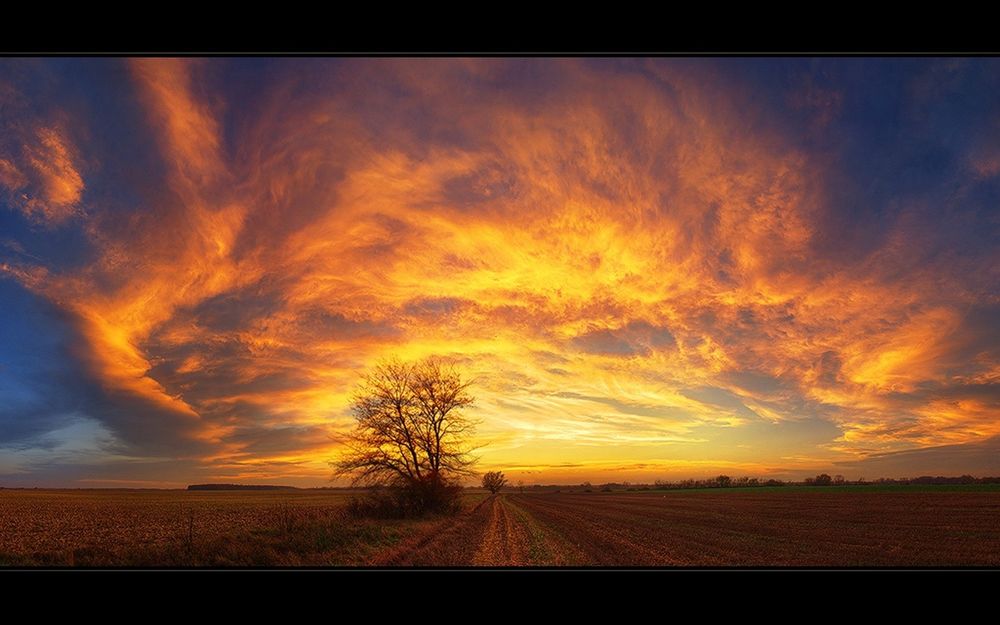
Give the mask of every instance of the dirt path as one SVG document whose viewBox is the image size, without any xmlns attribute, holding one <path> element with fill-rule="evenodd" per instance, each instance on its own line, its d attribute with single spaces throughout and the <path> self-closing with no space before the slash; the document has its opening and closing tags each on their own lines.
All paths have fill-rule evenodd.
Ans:
<svg viewBox="0 0 1000 625">
<path fill-rule="evenodd" d="M 443 525 L 409 545 L 386 557 L 381 558 L 377 564 L 393 566 L 529 566 L 547 563 L 535 561 L 539 550 L 534 548 L 537 541 L 535 534 L 525 521 L 523 512 L 514 509 L 503 495 L 489 497 L 464 516 Z"/>
<path fill-rule="evenodd" d="M 486 529 L 479 547 L 471 564 L 477 566 L 522 566 L 529 564 L 528 551 L 530 536 L 525 525 L 510 511 L 506 500 L 502 495 L 491 498 L 489 523 Z"/>
</svg>

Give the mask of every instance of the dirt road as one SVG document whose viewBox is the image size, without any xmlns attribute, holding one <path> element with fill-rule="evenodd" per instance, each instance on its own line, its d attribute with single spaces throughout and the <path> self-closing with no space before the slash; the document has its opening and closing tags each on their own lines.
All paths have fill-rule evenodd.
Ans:
<svg viewBox="0 0 1000 625">
<path fill-rule="evenodd" d="M 563 559 L 557 556 L 560 550 L 556 548 L 525 511 L 517 506 L 504 494 L 487 498 L 468 514 L 433 530 L 410 545 L 406 545 L 376 563 L 391 566 L 487 566 L 493 567 L 554 565 L 564 563 Z"/>
<path fill-rule="evenodd" d="M 669 555 L 650 548 L 649 541 L 603 523 L 584 510 L 567 510 L 540 497 L 501 494 L 489 497 L 469 513 L 434 530 L 412 544 L 403 546 L 377 564 L 393 566 L 487 566 L 491 567 L 605 565 L 620 563 L 674 565 L 679 563 Z"/>
</svg>

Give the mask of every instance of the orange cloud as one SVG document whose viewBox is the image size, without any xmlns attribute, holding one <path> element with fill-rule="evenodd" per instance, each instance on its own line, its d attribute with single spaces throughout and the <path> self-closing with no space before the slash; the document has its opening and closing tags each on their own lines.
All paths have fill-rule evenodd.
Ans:
<svg viewBox="0 0 1000 625">
<path fill-rule="evenodd" d="M 10 191 L 14 192 L 26 186 L 28 183 L 26 176 L 17 168 L 15 164 L 8 160 L 4 159 L 0 159 L 0 183 Z"/>
<path fill-rule="evenodd" d="M 10 194 L 12 204 L 16 206 L 31 220 L 48 225 L 55 225 L 64 222 L 77 213 L 85 186 L 72 153 L 73 149 L 68 139 L 55 128 L 42 126 L 36 129 L 33 134 L 26 137 L 20 155 L 21 168 L 10 159 L 0 158 L 0 183 Z"/>
<path fill-rule="evenodd" d="M 384 356 L 445 355 L 476 378 L 484 463 L 543 471 L 542 480 L 635 466 L 635 476 L 726 469 L 758 472 L 808 468 L 877 451 L 973 441 L 999 433 L 997 404 L 987 398 L 949 398 L 944 388 L 997 370 L 992 351 L 966 362 L 967 294 L 940 290 L 940 265 L 899 277 L 890 270 L 906 261 L 911 225 L 901 219 L 898 237 L 870 256 L 851 260 L 817 253 L 817 239 L 829 210 L 823 160 L 776 132 L 746 132 L 746 105 L 711 76 L 664 70 L 665 63 L 627 72 L 580 62 L 351 60 L 330 87 L 310 64 L 259 97 L 225 142 L 223 121 L 235 105 L 212 92 L 207 61 L 134 60 L 130 67 L 165 164 L 164 193 L 123 225 L 112 215 L 95 215 L 91 232 L 100 256 L 94 267 L 30 284 L 75 316 L 85 343 L 83 357 L 103 384 L 156 406 L 175 418 L 186 436 L 209 445 L 200 460 L 233 476 L 325 476 L 327 459 L 337 451 L 329 435 L 350 426 L 349 395 L 361 371 Z M 514 71 L 541 73 L 540 84 L 521 93 L 454 89 L 457 84 L 489 84 Z M 64 175 L 47 195 L 71 205 L 79 201 L 83 180 Z M 18 165 L 0 160 L 0 181 L 13 190 L 20 183 Z M 318 81 L 308 97 L 290 97 L 298 81 Z M 806 102 L 831 108 L 836 99 Z M 768 442 L 780 433 L 787 449 Z"/>
</svg>

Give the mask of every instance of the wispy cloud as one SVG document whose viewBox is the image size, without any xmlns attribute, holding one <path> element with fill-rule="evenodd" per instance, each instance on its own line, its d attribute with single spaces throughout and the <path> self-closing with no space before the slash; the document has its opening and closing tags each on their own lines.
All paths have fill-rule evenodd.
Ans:
<svg viewBox="0 0 1000 625">
<path fill-rule="evenodd" d="M 0 180 L 26 218 L 39 218 L 13 196 L 35 184 L 49 224 L 68 219 L 92 184 L 118 188 L 110 205 L 89 207 L 83 224 L 90 260 L 69 267 L 29 246 L 3 263 L 4 274 L 60 310 L 72 330 L 72 351 L 105 400 L 91 415 L 135 454 L 167 454 L 208 474 L 279 477 L 324 479 L 337 446 L 333 434 L 350 426 L 348 397 L 362 370 L 384 356 L 448 356 L 476 380 L 484 462 L 580 476 L 624 466 L 680 474 L 727 466 L 760 472 L 858 462 L 873 454 L 980 441 L 1000 433 L 1000 351 L 997 253 L 985 235 L 999 225 L 982 203 L 992 188 L 987 165 L 956 168 L 927 191 L 904 185 L 884 190 L 814 143 L 833 133 L 857 133 L 863 108 L 850 82 L 802 83 L 770 100 L 802 127 L 776 123 L 770 110 L 715 63 L 687 61 L 531 60 L 132 60 L 103 97 L 135 99 L 134 143 L 153 152 L 162 168 L 143 180 L 116 178 L 115 154 L 91 154 L 47 126 L 33 134 L 34 148 L 0 154 Z M 85 183 L 75 162 L 101 162 Z M 907 121 L 934 141 L 933 121 Z"/>
</svg>

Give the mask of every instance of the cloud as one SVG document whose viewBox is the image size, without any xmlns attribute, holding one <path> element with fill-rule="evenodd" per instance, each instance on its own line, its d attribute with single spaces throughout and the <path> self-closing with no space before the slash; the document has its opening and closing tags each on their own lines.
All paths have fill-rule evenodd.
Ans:
<svg viewBox="0 0 1000 625">
<path fill-rule="evenodd" d="M 21 167 L 14 163 L 14 158 L 0 158 L 0 185 L 8 192 L 8 201 L 22 212 L 29 220 L 49 226 L 61 224 L 77 214 L 85 186 L 72 153 L 73 149 L 69 141 L 58 129 L 50 127 L 37 127 L 32 134 L 25 133 L 17 160 L 21 163 Z"/>
<path fill-rule="evenodd" d="M 66 225 L 73 217 L 84 214 L 83 198 L 87 187 L 84 178 L 85 156 L 76 145 L 81 133 L 73 127 L 68 116 L 42 99 L 47 95 L 45 78 L 49 76 L 47 68 L 31 66 L 32 60 L 13 60 L 0 69 L 0 134 L 0 199 L 10 208 L 19 212 L 33 225 L 48 228 Z M 32 79 L 17 80 L 18 76 Z"/>
<path fill-rule="evenodd" d="M 572 341 L 573 345 L 586 352 L 596 354 L 626 356 L 641 354 L 647 355 L 653 350 L 673 348 L 676 344 L 673 334 L 667 328 L 654 326 L 644 321 L 633 321 L 620 328 L 614 329 L 596 329 L 575 337 Z"/>
<path fill-rule="evenodd" d="M 15 192 L 27 186 L 28 182 L 27 178 L 11 161 L 4 159 L 0 159 L 0 183 L 10 191 Z"/>
<path fill-rule="evenodd" d="M 18 110 L 19 143 L 0 154 L 0 179 L 22 216 L 79 229 L 87 244 L 77 263 L 54 259 L 58 233 L 11 233 L 3 273 L 59 311 L 68 329 L 64 342 L 78 371 L 69 375 L 94 398 L 85 410 L 131 454 L 175 458 L 183 475 L 280 476 L 284 466 L 299 480 L 324 480 L 337 443 L 329 436 L 350 426 L 349 395 L 364 369 L 384 356 L 448 356 L 476 381 L 486 462 L 580 470 L 626 466 L 669 467 L 669 454 L 686 454 L 676 467 L 754 467 L 760 471 L 860 461 L 867 456 L 945 444 L 970 445 L 996 434 L 1000 337 L 997 333 L 995 214 L 984 207 L 993 192 L 981 166 L 926 168 L 927 162 L 962 163 L 950 138 L 965 133 L 929 122 L 949 100 L 926 91 L 918 63 L 900 84 L 869 85 L 838 64 L 814 82 L 801 81 L 806 69 L 790 60 L 789 83 L 740 86 L 722 63 L 695 60 L 327 59 L 227 60 L 141 59 L 114 66 L 121 82 L 94 85 L 95 97 L 135 105 L 117 150 L 80 156 L 103 143 L 74 141 L 64 128 L 99 126 L 101 112 L 80 105 L 49 122 Z M 891 136 L 865 96 L 872 88 L 902 112 Z M 50 211 L 25 213 L 17 197 L 28 190 Z M 68 219 L 98 189 L 103 202 L 88 204 L 85 220 Z M 975 64 L 955 68 L 953 90 L 969 89 L 963 77 Z M 140 156 L 146 175 L 118 175 Z M 34 439 L 62 422 L 41 417 Z"/>
<path fill-rule="evenodd" d="M 991 178 L 1000 174 L 1000 155 L 988 155 L 983 157 L 976 159 L 971 162 L 971 166 L 978 176 L 982 178 Z"/>
<path fill-rule="evenodd" d="M 963 474 L 971 474 L 979 476 L 993 476 L 1000 475 L 1000 437 L 990 437 L 985 439 L 961 444 L 935 446 L 873 455 L 862 460 L 843 464 L 844 469 L 860 473 L 864 477 L 891 475 L 895 476 L 916 477 L 923 475 L 938 475 L 953 476 Z"/>
</svg>

